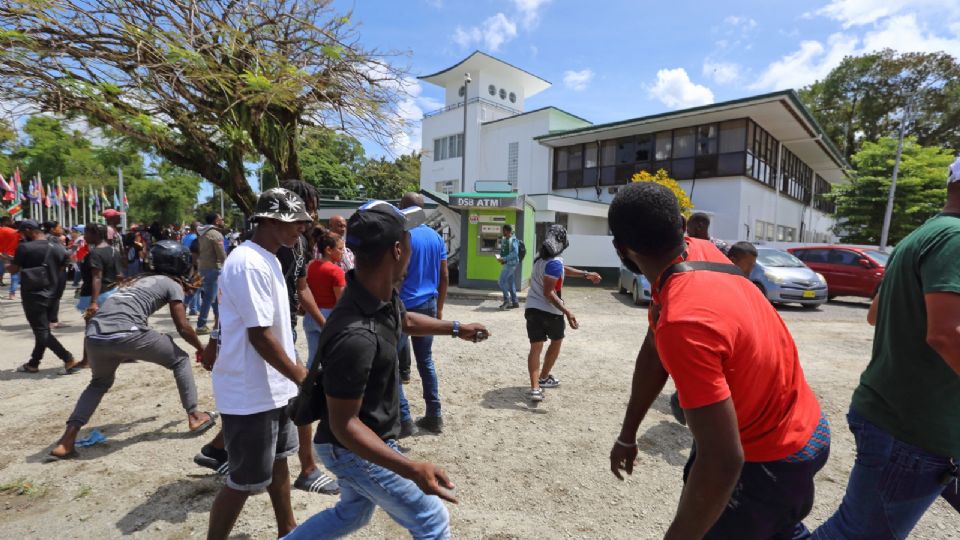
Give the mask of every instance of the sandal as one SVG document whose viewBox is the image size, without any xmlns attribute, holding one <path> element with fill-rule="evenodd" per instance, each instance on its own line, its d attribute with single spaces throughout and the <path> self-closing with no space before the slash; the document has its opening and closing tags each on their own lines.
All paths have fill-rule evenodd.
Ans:
<svg viewBox="0 0 960 540">
<path fill-rule="evenodd" d="M 16 372 L 23 373 L 28 373 L 35 374 L 39 372 L 39 368 L 35 366 L 32 366 L 27 363 L 20 365 L 16 368 Z"/>
</svg>

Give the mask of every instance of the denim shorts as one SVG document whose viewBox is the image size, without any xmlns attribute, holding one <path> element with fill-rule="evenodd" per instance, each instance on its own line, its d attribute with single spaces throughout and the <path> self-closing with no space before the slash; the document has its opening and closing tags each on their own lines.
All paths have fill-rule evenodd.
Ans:
<svg viewBox="0 0 960 540">
<path fill-rule="evenodd" d="M 248 415 L 221 414 L 229 465 L 229 473 L 226 479 L 227 486 L 238 491 L 253 492 L 264 490 L 271 483 L 274 462 L 296 454 L 299 448 L 298 432 L 294 424 L 286 415 L 285 407 Z"/>
<path fill-rule="evenodd" d="M 90 307 L 92 296 L 80 296 L 76 305 L 76 309 L 81 313 L 83 313 Z M 101 293 L 98 297 L 97 303 L 102 307 L 106 300 L 118 290 L 114 288 Z"/>
</svg>

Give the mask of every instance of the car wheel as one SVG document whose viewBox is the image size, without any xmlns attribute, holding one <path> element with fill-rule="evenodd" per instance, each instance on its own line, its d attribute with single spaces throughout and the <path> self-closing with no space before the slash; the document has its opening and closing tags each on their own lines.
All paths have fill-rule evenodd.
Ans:
<svg viewBox="0 0 960 540">
<path fill-rule="evenodd" d="M 837 296 L 837 295 L 828 294 L 828 301 L 833 301 Z"/>
<path fill-rule="evenodd" d="M 805 310 L 813 311 L 818 309 L 820 306 L 820 304 L 801 304 L 802 308 Z"/>
<path fill-rule="evenodd" d="M 633 301 L 635 305 L 642 305 L 643 301 L 641 290 L 638 283 L 635 281 L 632 287 L 632 293 Z"/>
<path fill-rule="evenodd" d="M 621 294 L 628 294 L 629 291 L 624 287 L 622 282 L 622 278 L 618 278 L 618 282 L 619 292 Z"/>
</svg>

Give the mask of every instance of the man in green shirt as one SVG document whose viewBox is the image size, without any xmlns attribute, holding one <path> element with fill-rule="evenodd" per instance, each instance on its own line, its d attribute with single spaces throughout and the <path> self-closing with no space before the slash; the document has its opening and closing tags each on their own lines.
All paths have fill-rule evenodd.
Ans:
<svg viewBox="0 0 960 540">
<path fill-rule="evenodd" d="M 943 210 L 901 241 L 889 261 L 881 288 L 871 307 L 867 320 L 876 326 L 872 357 L 854 393 L 848 421 L 857 443 L 857 456 L 842 504 L 836 513 L 813 536 L 821 540 L 905 538 L 938 496 L 955 497 L 960 459 L 960 158 L 949 169 L 946 205 Z"/>
</svg>

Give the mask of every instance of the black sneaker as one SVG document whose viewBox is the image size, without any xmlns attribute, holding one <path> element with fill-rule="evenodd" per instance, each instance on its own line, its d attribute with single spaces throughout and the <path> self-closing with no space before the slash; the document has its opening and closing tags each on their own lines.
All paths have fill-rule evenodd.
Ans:
<svg viewBox="0 0 960 540">
<path fill-rule="evenodd" d="M 443 421 L 442 417 L 436 416 L 423 416 L 415 422 L 416 426 L 420 429 L 434 434 L 438 434 L 442 433 L 443 427 Z"/>
<path fill-rule="evenodd" d="M 509 309 L 511 304 L 508 302 L 503 302 L 499 307 L 498 309 L 503 310 Z"/>
<path fill-rule="evenodd" d="M 193 458 L 194 464 L 214 470 L 220 475 L 224 475 L 229 472 L 228 455 L 225 449 L 217 449 L 206 443 L 202 448 L 200 453 Z"/>
<path fill-rule="evenodd" d="M 519 303 L 515 302 L 509 306 L 509 309 L 517 309 L 520 307 Z"/>
<path fill-rule="evenodd" d="M 682 425 L 686 426 L 685 414 L 684 411 L 680 405 L 678 395 L 675 391 L 670 398 L 670 403 L 671 411 L 675 419 Z"/>
<path fill-rule="evenodd" d="M 407 421 L 402 421 L 401 424 L 400 435 L 399 433 L 398 439 L 403 439 L 415 435 L 417 432 L 417 427 L 411 419 Z"/>
</svg>

